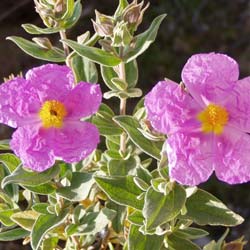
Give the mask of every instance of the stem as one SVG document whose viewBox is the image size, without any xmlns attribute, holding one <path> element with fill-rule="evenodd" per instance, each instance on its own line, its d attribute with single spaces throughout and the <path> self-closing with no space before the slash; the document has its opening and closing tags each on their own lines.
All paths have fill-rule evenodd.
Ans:
<svg viewBox="0 0 250 250">
<path fill-rule="evenodd" d="M 63 41 L 63 45 L 64 51 L 66 56 L 68 56 L 70 52 L 69 49 L 69 48 Z M 67 38 L 65 30 L 60 30 L 60 33 L 59 31 L 61 39 L 63 40 L 67 39 Z"/>
<path fill-rule="evenodd" d="M 126 150 L 126 139 L 127 137 L 125 132 L 123 132 L 120 138 L 120 149 L 121 153 L 125 154 Z M 119 66 L 119 78 L 126 82 L 126 77 L 125 66 L 124 62 L 121 62 Z M 126 107 L 127 99 L 125 98 L 121 98 L 120 101 L 120 115 L 125 115 L 126 113 Z"/>
</svg>

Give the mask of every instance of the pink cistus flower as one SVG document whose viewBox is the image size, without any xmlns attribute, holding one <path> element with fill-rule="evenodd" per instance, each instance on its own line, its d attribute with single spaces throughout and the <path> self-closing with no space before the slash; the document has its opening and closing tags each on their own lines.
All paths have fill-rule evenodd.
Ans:
<svg viewBox="0 0 250 250">
<path fill-rule="evenodd" d="M 167 134 L 168 138 L 166 142 L 163 150 L 166 150 L 169 162 L 169 170 L 171 178 L 182 184 L 192 186 L 206 181 L 214 171 L 218 179 L 231 184 L 243 183 L 250 181 L 250 134 L 250 91 L 250 77 L 243 78 L 242 80 L 238 80 L 239 74 L 238 63 L 231 58 L 223 54 L 210 53 L 208 54 L 198 54 L 191 57 L 184 66 L 182 73 L 182 80 L 187 89 L 170 80 L 159 82 L 146 97 L 145 102 L 148 118 L 151 122 L 154 129 L 160 132 Z"/>
<path fill-rule="evenodd" d="M 49 168 L 55 163 L 55 159 L 61 159 L 69 163 L 77 162 L 85 158 L 96 148 L 99 141 L 99 133 L 96 127 L 90 123 L 85 121 L 80 121 L 84 117 L 88 117 L 97 111 L 101 102 L 102 96 L 99 85 L 82 82 L 78 83 L 73 89 L 74 79 L 71 70 L 66 66 L 62 66 L 54 64 L 49 64 L 34 68 L 28 71 L 25 78 L 18 77 L 5 83 L 0 85 L 0 122 L 17 129 L 13 135 L 10 144 L 11 148 L 17 156 L 21 159 L 24 166 L 40 172 Z"/>
</svg>

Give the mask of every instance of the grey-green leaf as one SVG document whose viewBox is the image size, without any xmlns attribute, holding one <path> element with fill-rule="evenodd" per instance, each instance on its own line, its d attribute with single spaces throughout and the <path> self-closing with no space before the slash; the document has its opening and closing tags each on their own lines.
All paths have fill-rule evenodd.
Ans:
<svg viewBox="0 0 250 250">
<path fill-rule="evenodd" d="M 200 225 L 214 225 L 231 226 L 235 226 L 240 224 L 245 220 L 241 216 L 235 213 L 228 208 L 218 199 L 211 194 L 203 190 L 198 189 L 191 197 L 187 199 L 186 206 L 187 212 L 184 216 L 184 218 L 191 219 L 196 223 Z"/>
<path fill-rule="evenodd" d="M 206 231 L 202 229 L 191 227 L 190 227 L 183 229 L 179 229 L 174 232 L 177 237 L 189 239 L 197 239 L 207 236 L 209 233 Z"/>
<path fill-rule="evenodd" d="M 168 240 L 169 250 L 183 250 L 181 249 L 190 250 L 201 250 L 200 247 L 189 240 L 182 238 L 180 238 L 173 234 L 171 234 L 168 238 Z"/>
<path fill-rule="evenodd" d="M 142 234 L 139 230 L 139 227 L 135 225 L 131 225 L 129 233 L 128 248 L 128 250 L 160 250 L 163 243 L 164 236 L 150 235 L 146 235 Z M 187 250 L 189 249 L 184 249 Z"/>
<path fill-rule="evenodd" d="M 42 48 L 38 45 L 37 44 L 25 39 L 21 37 L 13 36 L 9 37 L 7 39 L 12 41 L 22 50 L 29 55 L 42 60 L 54 62 L 64 62 L 66 58 L 63 51 L 62 50 L 55 47 L 51 48 L 53 49 L 48 49 Z"/>
<path fill-rule="evenodd" d="M 16 229 L 12 229 L 7 231 L 0 232 L 0 241 L 12 241 L 21 239 L 29 235 L 31 233 L 21 228 L 14 228 Z"/>
<path fill-rule="evenodd" d="M 26 170 L 21 166 L 20 166 L 10 175 L 5 177 L 2 182 L 2 187 L 5 187 L 7 184 L 12 183 L 16 183 L 21 185 L 34 186 L 40 185 L 48 182 L 58 174 L 60 170 L 59 166 L 55 166 L 43 172 L 39 173 Z"/>
<path fill-rule="evenodd" d="M 156 192 L 152 187 L 148 189 L 147 194 L 146 192 L 145 202 L 143 210 L 143 214 L 146 219 L 146 229 L 149 230 L 155 229 L 156 227 L 165 223 L 175 218 L 180 212 L 185 203 L 186 199 L 186 193 L 184 188 L 177 184 L 175 184 L 171 192 L 166 195 L 162 193 Z"/>
<path fill-rule="evenodd" d="M 0 163 L 2 163 L 9 171 L 11 173 L 16 169 L 21 162 L 19 158 L 13 154 L 9 153 L 5 153 L 0 155 Z"/>
<path fill-rule="evenodd" d="M 133 176 L 120 177 L 122 176 L 110 177 L 100 176 L 96 176 L 95 178 L 96 182 L 101 189 L 108 195 L 110 199 L 119 204 L 123 205 L 127 205 L 135 208 L 141 210 L 143 207 L 143 200 L 140 200 L 137 198 L 142 192 L 136 185 L 133 180 Z"/>
<path fill-rule="evenodd" d="M 60 31 L 60 28 L 59 27 L 55 28 L 54 27 L 50 28 L 41 28 L 35 25 L 27 23 L 28 24 L 23 24 L 22 26 L 24 30 L 30 34 L 38 34 L 36 35 L 43 34 L 51 34 L 56 33 Z"/>
<path fill-rule="evenodd" d="M 117 116 L 113 118 L 128 134 L 129 138 L 143 151 L 149 155 L 153 157 L 159 161 L 161 157 L 160 154 L 162 146 L 162 142 L 153 142 L 145 138 L 142 134 L 138 129 L 140 126 L 139 122 L 134 118 L 131 116 L 126 116 Z"/>
<path fill-rule="evenodd" d="M 33 250 L 37 250 L 41 244 L 42 241 L 47 232 L 52 229 L 63 223 L 66 218 L 68 214 L 68 210 L 64 210 L 63 213 L 58 216 L 54 215 L 40 215 L 36 221 L 33 227 L 31 234 L 31 245 Z"/>
<path fill-rule="evenodd" d="M 72 56 L 71 61 L 71 67 L 74 73 L 75 79 L 77 83 L 81 81 L 83 81 L 91 83 L 97 83 L 98 79 L 98 73 L 95 64 L 91 61 L 86 58 L 87 57 L 82 57 L 77 54 L 76 54 Z"/>
<path fill-rule="evenodd" d="M 121 59 L 115 55 L 105 51 L 98 48 L 82 45 L 74 41 L 67 39 L 62 41 L 78 53 L 80 56 L 85 57 L 92 61 L 102 65 L 113 67 L 118 65 L 121 61 Z"/>
<path fill-rule="evenodd" d="M 143 53 L 146 49 L 147 50 L 150 45 L 154 42 L 158 32 L 159 26 L 166 16 L 166 13 L 155 18 L 151 24 L 148 30 L 147 30 L 141 34 L 140 34 L 136 37 L 135 38 L 135 47 L 129 51 L 126 55 L 126 49 L 125 51 L 126 57 L 126 61 L 129 62 L 133 60 Z"/>
<path fill-rule="evenodd" d="M 94 184 L 94 179 L 92 178 L 92 174 L 88 173 L 74 172 L 72 177 L 70 186 L 62 187 L 57 190 L 57 194 L 63 197 L 68 200 L 73 201 L 78 201 L 85 200 L 87 197 L 93 184 Z"/>
</svg>

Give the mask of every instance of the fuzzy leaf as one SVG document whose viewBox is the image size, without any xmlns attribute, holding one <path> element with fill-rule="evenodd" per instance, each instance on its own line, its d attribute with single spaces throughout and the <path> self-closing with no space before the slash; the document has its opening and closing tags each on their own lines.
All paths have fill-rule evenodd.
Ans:
<svg viewBox="0 0 250 250">
<path fill-rule="evenodd" d="M 135 208 L 141 210 L 143 206 L 143 201 L 137 198 L 142 192 L 135 184 L 132 176 L 120 177 L 121 176 L 112 177 L 100 176 L 96 176 L 95 178 L 96 182 L 101 189 L 108 195 L 110 199 L 119 204 L 123 205 L 127 205 Z"/>
<path fill-rule="evenodd" d="M 30 233 L 27 231 L 21 228 L 14 228 L 16 229 L 12 229 L 7 231 L 0 232 L 0 241 L 12 241 L 21 239 L 28 236 Z"/>
<path fill-rule="evenodd" d="M 25 39 L 21 37 L 13 36 L 9 37 L 7 39 L 12 41 L 22 50 L 29 55 L 42 60 L 54 62 L 64 62 L 66 58 L 65 57 L 64 53 L 62 50 L 55 47 L 51 48 L 53 49 L 48 49 L 42 48 L 38 45 L 37 44 Z"/>
<path fill-rule="evenodd" d="M 189 240 L 177 237 L 173 234 L 171 234 L 168 238 L 168 240 L 169 250 L 175 250 L 179 249 L 191 250 L 201 250 L 199 246 L 190 241 Z"/>
<path fill-rule="evenodd" d="M 51 34 L 59 32 L 61 28 L 57 27 L 56 29 L 55 27 L 49 28 L 41 28 L 35 25 L 27 23 L 28 24 L 22 24 L 22 27 L 27 33 L 32 34 L 38 34 L 36 35 L 43 34 Z"/>
<path fill-rule="evenodd" d="M 19 158 L 13 154 L 9 153 L 3 153 L 5 154 L 0 154 L 0 163 L 2 163 L 9 171 L 11 173 L 16 169 L 21 162 Z"/>
<path fill-rule="evenodd" d="M 143 214 L 146 219 L 146 229 L 149 230 L 155 229 L 156 227 L 169 221 L 175 218 L 180 212 L 185 203 L 186 199 L 186 193 L 184 188 L 177 184 L 175 184 L 172 190 L 167 196 L 162 193 L 156 192 L 152 187 L 146 192 L 145 202 L 143 210 Z"/>
<path fill-rule="evenodd" d="M 148 49 L 150 45 L 154 42 L 158 32 L 159 27 L 161 23 L 166 16 L 166 13 L 155 18 L 151 24 L 149 28 L 149 29 L 135 37 L 135 46 L 132 50 L 127 53 L 126 58 L 126 62 L 129 62 L 133 60 L 143 53 L 144 51 Z M 126 51 L 125 49 L 125 53 L 126 55 Z"/>
<path fill-rule="evenodd" d="M 57 190 L 57 194 L 63 197 L 68 200 L 73 201 L 78 201 L 85 200 L 87 197 L 90 191 L 92 186 L 94 183 L 94 179 L 92 178 L 92 174 L 88 173 L 74 172 L 72 177 L 70 186 L 62 187 L 58 189 Z"/>
<path fill-rule="evenodd" d="M 160 154 L 162 146 L 162 142 L 153 142 L 145 138 L 142 134 L 138 129 L 140 127 L 139 123 L 136 119 L 131 116 L 117 116 L 113 118 L 115 122 L 116 122 L 127 132 L 129 137 L 141 150 L 158 160 L 161 158 Z"/>
<path fill-rule="evenodd" d="M 211 194 L 203 190 L 198 189 L 191 197 L 187 199 L 186 206 L 187 212 L 184 216 L 184 218 L 193 220 L 196 223 L 200 225 L 216 225 L 231 226 L 235 226 L 240 224 L 245 220 L 241 216 L 235 213 L 228 208 L 218 199 Z"/>
<path fill-rule="evenodd" d="M 163 243 L 164 236 L 150 235 L 146 235 L 142 234 L 139 230 L 139 227 L 134 225 L 131 225 L 129 233 L 128 248 L 128 250 L 160 250 Z M 189 250 L 184 248 L 183 248 L 183 250 Z"/>
<path fill-rule="evenodd" d="M 88 58 L 90 60 L 99 64 L 112 67 L 117 65 L 120 64 L 121 60 L 120 58 L 110 53 L 105 51 L 98 48 L 82 45 L 74 41 L 67 39 L 66 39 L 62 41 L 78 53 L 80 56 Z"/>
<path fill-rule="evenodd" d="M 207 231 L 197 228 L 191 227 L 190 227 L 183 229 L 179 229 L 173 233 L 177 236 L 177 237 L 189 239 L 197 239 L 207 236 L 209 233 Z"/>
<path fill-rule="evenodd" d="M 33 250 L 35 250 L 39 249 L 40 246 L 43 239 L 47 232 L 54 228 L 63 223 L 66 218 L 68 214 L 68 210 L 64 210 L 63 213 L 58 216 L 54 215 L 40 215 L 36 221 L 33 227 L 31 234 L 31 245 Z"/>
<path fill-rule="evenodd" d="M 58 174 L 60 170 L 59 166 L 55 166 L 43 172 L 39 173 L 26 170 L 21 166 L 20 166 L 10 175 L 5 177 L 2 182 L 2 187 L 5 187 L 7 184 L 12 183 L 16 183 L 21 185 L 34 186 L 40 185 L 48 182 Z"/>
</svg>

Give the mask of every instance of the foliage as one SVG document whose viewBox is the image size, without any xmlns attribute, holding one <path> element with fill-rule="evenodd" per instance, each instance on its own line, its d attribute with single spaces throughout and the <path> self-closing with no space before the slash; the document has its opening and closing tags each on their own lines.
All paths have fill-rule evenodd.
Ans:
<svg viewBox="0 0 250 250">
<path fill-rule="evenodd" d="M 0 241 L 8 241 L 20 239 L 30 243 L 33 250 L 42 249 L 71 249 L 178 250 L 182 249 L 193 250 L 201 248 L 191 241 L 209 235 L 205 230 L 193 226 L 206 225 L 236 226 L 243 222 L 243 218 L 232 211 L 216 197 L 201 189 L 182 186 L 170 179 L 168 175 L 166 157 L 162 150 L 165 137 L 152 130 L 147 121 L 142 96 L 131 115 L 126 115 L 126 103 L 128 99 L 141 97 L 143 91 L 137 87 L 138 73 L 137 58 L 149 48 L 156 38 L 158 30 L 166 15 L 156 17 L 146 31 L 137 35 L 137 28 L 142 21 L 146 7 L 136 1 L 129 3 L 125 0 L 120 0 L 114 15 L 109 16 L 96 12 L 96 19 L 93 23 L 96 33 L 91 36 L 89 31 L 78 37 L 76 41 L 67 39 L 65 31 L 75 25 L 81 14 L 81 1 L 67 0 L 56 1 L 36 0 L 36 8 L 46 27 L 41 28 L 31 24 L 24 24 L 23 27 L 28 33 L 42 36 L 60 32 L 62 48 L 52 46 L 48 38 L 36 39 L 32 42 L 20 37 L 8 37 L 25 52 L 33 57 L 52 62 L 64 62 L 71 68 L 77 82 L 82 81 L 94 83 L 102 81 L 109 89 L 104 95 L 105 99 L 116 97 L 120 103 L 120 113 L 116 115 L 106 103 L 102 104 L 98 112 L 89 120 L 97 126 L 102 136 L 103 148 L 98 149 L 85 159 L 75 164 L 67 164 L 58 160 L 52 168 L 42 173 L 38 173 L 27 170 L 16 156 L 9 152 L 0 155 L 1 168 L 0 173 L 1 184 L 0 199 L 0 220 L 3 225 L 0 234 Z M 212 242 L 205 246 L 203 250 L 216 249 L 227 249 L 223 236 L 219 242 Z M 0 143 L 0 150 L 4 152 L 9 149 L 8 141 Z"/>
</svg>

